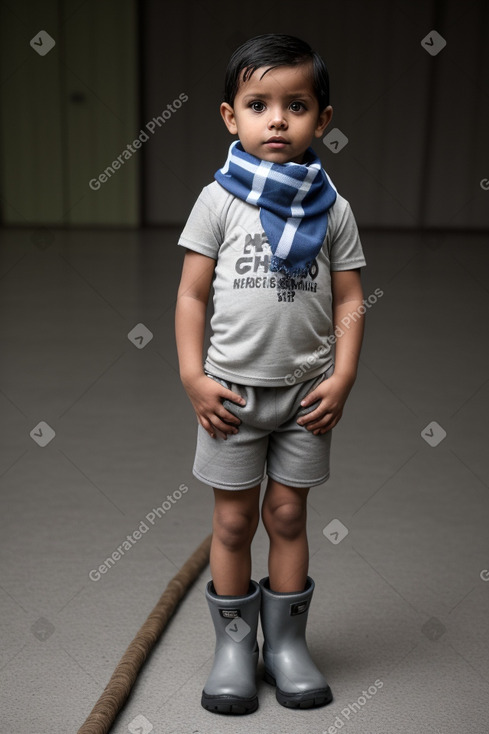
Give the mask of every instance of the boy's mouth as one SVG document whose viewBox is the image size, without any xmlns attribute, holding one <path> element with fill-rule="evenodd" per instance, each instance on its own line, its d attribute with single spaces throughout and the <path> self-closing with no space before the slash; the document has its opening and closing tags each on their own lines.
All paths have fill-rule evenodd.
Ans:
<svg viewBox="0 0 489 734">
<path fill-rule="evenodd" d="M 285 146 L 289 144 L 289 142 L 283 138 L 279 136 L 273 136 L 266 141 L 265 144 L 266 145 L 274 149 L 281 149 L 285 147 Z"/>
</svg>

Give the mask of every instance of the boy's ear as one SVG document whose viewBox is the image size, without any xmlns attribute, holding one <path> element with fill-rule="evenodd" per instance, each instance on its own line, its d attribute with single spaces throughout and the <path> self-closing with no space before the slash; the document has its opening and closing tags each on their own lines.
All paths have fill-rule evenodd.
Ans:
<svg viewBox="0 0 489 734">
<path fill-rule="evenodd" d="M 332 118 L 333 114 L 333 109 L 331 105 L 329 105 L 319 114 L 318 121 L 315 132 L 315 137 L 319 138 L 323 136 L 324 131 L 329 124 Z"/>
<path fill-rule="evenodd" d="M 220 107 L 220 112 L 226 126 L 229 132 L 234 135 L 237 134 L 237 127 L 233 108 L 227 103 L 222 103 Z"/>
</svg>

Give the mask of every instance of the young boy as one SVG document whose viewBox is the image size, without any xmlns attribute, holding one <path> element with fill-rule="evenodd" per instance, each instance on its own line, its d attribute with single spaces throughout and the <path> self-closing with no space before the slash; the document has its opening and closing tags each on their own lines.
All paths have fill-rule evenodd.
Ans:
<svg viewBox="0 0 489 734">
<path fill-rule="evenodd" d="M 279 704 L 295 708 L 322 706 L 332 701 L 332 691 L 310 657 L 305 637 L 308 610 L 314 587 L 309 575 L 306 506 L 309 488 L 328 480 L 331 430 L 337 424 L 356 376 L 364 323 L 359 312 L 348 328 L 337 328 L 344 317 L 363 306 L 360 268 L 365 265 L 357 228 L 348 202 L 336 190 L 310 145 L 314 138 L 321 139 L 333 113 L 329 103 L 329 76 L 323 61 L 304 41 L 286 35 L 267 34 L 252 39 L 235 51 L 227 67 L 225 99 L 220 109 L 227 130 L 240 138 L 231 145 L 226 165 L 215 174 L 216 180 L 201 191 L 178 243 L 186 249 L 176 308 L 176 336 L 182 382 L 199 420 L 194 476 L 214 488 L 213 538 L 210 557 L 211 580 L 205 590 L 217 637 L 214 664 L 201 694 L 203 708 L 216 713 L 250 714 L 258 705 L 255 678 L 258 657 L 257 632 L 259 612 L 264 635 L 265 679 L 275 687 Z M 258 583 L 252 580 L 250 550 L 260 515 L 260 485 L 266 474 L 269 476 L 262 503 L 261 515 L 269 540 L 268 575 Z M 205 362 L 203 359 L 206 310 L 211 284 L 215 293 L 211 341 Z"/>
</svg>

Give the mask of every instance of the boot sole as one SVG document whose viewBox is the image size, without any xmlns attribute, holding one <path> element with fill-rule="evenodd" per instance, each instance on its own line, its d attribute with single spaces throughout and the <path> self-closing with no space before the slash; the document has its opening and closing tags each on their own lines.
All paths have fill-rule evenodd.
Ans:
<svg viewBox="0 0 489 734">
<path fill-rule="evenodd" d="M 246 715 L 255 712 L 258 708 L 258 696 L 247 699 L 234 697 L 226 695 L 209 695 L 202 692 L 201 704 L 206 710 L 213 713 L 235 715 Z"/>
<path fill-rule="evenodd" d="M 333 700 L 332 692 L 329 686 L 324 689 L 319 689 L 298 693 L 288 693 L 283 691 L 277 687 L 276 680 L 271 674 L 265 671 L 264 680 L 268 683 L 276 687 L 276 700 L 283 706 L 289 708 L 298 708 L 302 709 L 315 708 L 327 705 Z"/>
</svg>

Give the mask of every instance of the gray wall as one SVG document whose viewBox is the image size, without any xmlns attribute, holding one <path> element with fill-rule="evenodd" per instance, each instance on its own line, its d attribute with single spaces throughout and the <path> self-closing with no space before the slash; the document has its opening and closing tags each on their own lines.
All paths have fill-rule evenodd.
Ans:
<svg viewBox="0 0 489 734">
<path fill-rule="evenodd" d="M 222 0 L 172 2 L 161 0 L 18 0 L 0 4 L 0 222 L 4 225 L 37 226 L 125 226 L 183 224 L 197 196 L 224 161 L 231 138 L 218 115 L 225 69 L 232 51 L 247 38 L 263 32 L 285 32 L 303 37 L 324 56 L 330 71 L 334 114 L 330 129 L 339 128 L 350 141 L 337 155 L 317 140 L 315 147 L 341 193 L 350 200 L 359 224 L 364 227 L 488 229 L 489 192 L 479 182 L 489 179 L 489 4 L 487 0 L 282 0 L 278 3 L 249 0 L 240 4 Z M 89 187 L 89 180 L 100 175 L 138 137 L 140 129 L 148 136 L 96 191 Z M 56 46 L 43 58 L 28 43 L 43 29 L 55 38 Z M 429 54 L 420 42 L 435 28 L 448 42 L 436 57 Z M 148 134 L 148 125 L 163 112 L 162 120 Z"/>
<path fill-rule="evenodd" d="M 17 0 L 9 3 L 0 3 L 0 220 L 3 225 L 69 227 L 82 225 L 135 226 L 139 223 L 139 155 L 116 159 L 133 139 L 139 120 L 138 28 L 136 0 L 89 0 L 80 3 L 75 0 Z M 97 179 L 115 159 L 119 168 L 108 178 Z"/>
<path fill-rule="evenodd" d="M 330 72 L 334 115 L 329 129 L 337 127 L 350 139 L 346 148 L 334 155 L 319 140 L 315 148 L 341 193 L 352 202 L 359 225 L 376 227 L 427 228 L 488 228 L 489 192 L 481 188 L 480 181 L 489 175 L 489 3 L 485 0 L 475 2 L 422 0 L 349 0 L 267 3 L 255 0 L 238 4 L 215 0 L 172 5 L 154 0 L 143 3 L 144 69 L 143 125 L 184 92 L 190 99 L 161 126 L 144 147 L 145 219 L 148 224 L 183 223 L 200 189 L 212 180 L 213 173 L 223 163 L 231 138 L 218 115 L 224 72 L 231 51 L 249 36 L 267 32 L 285 32 L 305 38 L 324 57 Z M 438 55 L 432 56 L 420 45 L 423 38 L 435 28 L 448 43 Z"/>
</svg>

